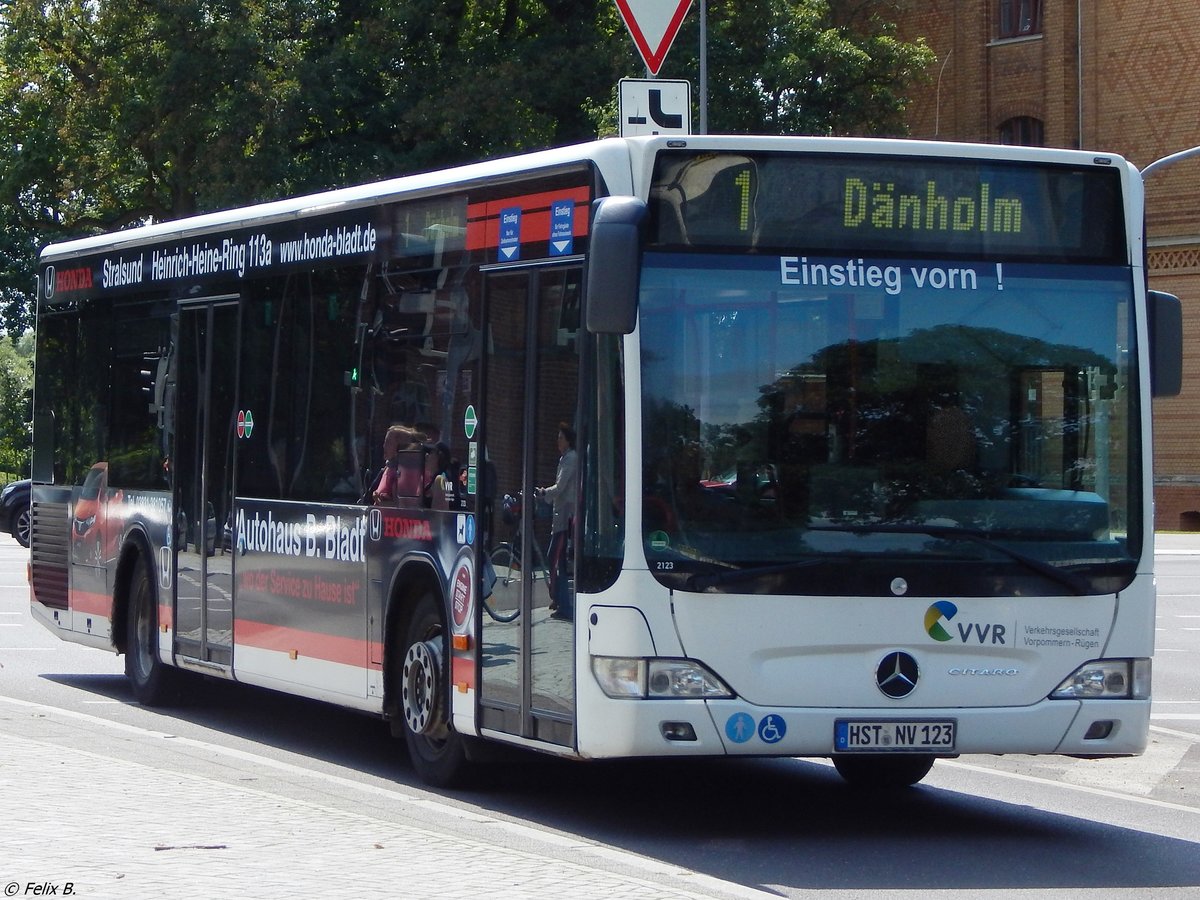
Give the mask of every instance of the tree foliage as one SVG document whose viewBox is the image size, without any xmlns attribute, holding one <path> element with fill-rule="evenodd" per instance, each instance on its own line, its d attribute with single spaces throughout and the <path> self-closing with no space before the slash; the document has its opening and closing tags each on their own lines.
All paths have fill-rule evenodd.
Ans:
<svg viewBox="0 0 1200 900">
<path fill-rule="evenodd" d="M 29 409 L 31 400 L 33 344 L 31 335 L 25 335 L 18 342 L 0 341 L 0 474 L 27 477 L 31 438 L 29 424 Z"/>
<path fill-rule="evenodd" d="M 17 335 L 27 327 L 36 246 L 51 240 L 595 137 L 598 111 L 612 117 L 615 83 L 642 68 L 610 0 L 87 0 L 0 0 L 0 299 L 6 331 Z M 926 46 L 899 41 L 887 19 L 900 0 L 709 0 L 710 130 L 750 133 L 900 133 L 904 89 L 932 59 Z M 694 9 L 662 76 L 696 78 L 696 14 Z"/>
<path fill-rule="evenodd" d="M 910 3 L 899 0 L 708 0 L 709 131 L 714 133 L 902 136 L 906 130 L 903 117 L 906 90 L 925 75 L 935 56 L 925 43 L 900 41 L 894 20 Z M 691 16 L 668 60 L 662 77 L 697 78 L 698 17 Z"/>
</svg>

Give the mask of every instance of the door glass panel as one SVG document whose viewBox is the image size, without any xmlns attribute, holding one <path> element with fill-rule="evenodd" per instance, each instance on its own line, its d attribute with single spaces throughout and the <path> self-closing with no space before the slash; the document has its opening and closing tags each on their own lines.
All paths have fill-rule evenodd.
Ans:
<svg viewBox="0 0 1200 900">
<path fill-rule="evenodd" d="M 227 536 L 232 528 L 235 439 L 237 422 L 238 320 L 236 304 L 213 307 L 213 336 L 211 348 L 211 377 L 208 400 L 210 409 L 204 484 L 205 500 L 205 522 L 204 527 L 207 641 L 210 647 L 231 648 L 233 623 L 232 578 L 233 555 Z"/>
<path fill-rule="evenodd" d="M 494 274 L 488 281 L 488 366 L 485 397 L 484 543 L 496 580 L 485 569 L 483 633 L 482 693 L 485 726 L 568 746 L 574 739 L 574 529 L 579 479 L 579 456 L 574 448 L 579 372 L 578 341 L 579 269 Z"/>
<path fill-rule="evenodd" d="M 579 457 L 576 447 L 579 364 L 578 341 L 580 281 L 578 269 L 541 271 L 537 284 L 536 379 L 532 451 L 534 480 L 541 496 L 534 507 L 533 532 L 546 560 L 546 577 L 534 586 L 531 667 L 533 708 L 569 718 L 574 708 L 574 657 L 575 531 L 578 493 Z"/>
<path fill-rule="evenodd" d="M 523 633 L 529 618 L 519 613 L 528 602 L 527 580 L 523 578 L 522 501 L 524 482 L 524 445 L 527 369 L 526 345 L 529 275 L 493 275 L 487 282 L 487 313 L 489 333 L 485 401 L 483 411 L 486 448 L 481 464 L 483 546 L 492 561 L 496 577 L 482 620 L 482 692 L 485 704 L 502 712 L 502 718 L 488 723 L 511 733 L 522 733 L 521 714 L 523 693 L 522 662 Z M 484 572 L 484 594 L 490 576 Z"/>
<path fill-rule="evenodd" d="M 175 498 L 175 519 L 170 538 L 175 549 L 176 593 L 175 633 L 179 651 L 189 657 L 200 658 L 203 639 L 203 601 L 204 559 L 196 544 L 197 511 L 202 507 L 201 489 L 205 403 L 209 366 L 208 339 L 210 331 L 208 306 L 188 309 L 180 313 L 177 349 L 178 381 L 174 444 L 170 465 L 173 469 Z"/>
<path fill-rule="evenodd" d="M 235 403 L 237 327 L 236 305 L 190 307 L 180 314 L 177 349 L 178 381 L 174 450 L 171 462 L 174 476 L 176 516 L 171 538 L 176 552 L 176 637 L 181 655 L 229 665 L 232 640 L 232 557 L 223 537 L 232 507 L 233 450 L 232 437 L 236 414 Z"/>
</svg>

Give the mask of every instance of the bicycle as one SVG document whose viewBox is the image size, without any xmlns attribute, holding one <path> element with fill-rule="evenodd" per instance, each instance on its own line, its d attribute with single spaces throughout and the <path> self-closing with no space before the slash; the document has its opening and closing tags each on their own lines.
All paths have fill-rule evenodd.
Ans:
<svg viewBox="0 0 1200 900">
<path fill-rule="evenodd" d="M 522 573 L 522 495 L 504 494 L 501 506 L 501 519 L 514 530 L 511 539 L 500 543 L 491 552 L 489 561 L 496 579 L 484 599 L 483 608 L 493 620 L 503 623 L 511 622 L 518 617 L 520 610 L 520 588 Z M 549 579 L 549 569 L 543 549 L 535 538 L 532 542 L 535 559 L 535 567 L 532 572 L 533 582 Z M 514 584 L 516 588 L 515 597 L 513 589 Z"/>
</svg>

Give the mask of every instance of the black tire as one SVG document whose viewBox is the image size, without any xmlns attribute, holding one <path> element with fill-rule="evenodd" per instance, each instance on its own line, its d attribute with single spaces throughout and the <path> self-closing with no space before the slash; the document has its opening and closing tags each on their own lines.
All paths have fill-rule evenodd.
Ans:
<svg viewBox="0 0 1200 900">
<path fill-rule="evenodd" d="M 180 672 L 162 663 L 158 656 L 158 615 L 156 591 L 145 558 L 139 554 L 134 566 L 129 589 L 126 624 L 125 671 L 137 700 L 147 706 L 167 705 L 179 699 Z"/>
<path fill-rule="evenodd" d="M 490 555 L 492 566 L 496 573 L 496 580 L 492 590 L 483 600 L 484 609 L 491 618 L 498 622 L 507 623 L 516 619 L 520 613 L 519 596 L 517 605 L 511 609 L 501 609 L 496 605 L 502 597 L 508 600 L 511 585 L 520 581 L 520 561 L 514 559 L 512 548 L 505 543 L 494 549 Z"/>
<path fill-rule="evenodd" d="M 432 594 L 425 594 L 417 602 L 405 633 L 401 648 L 404 654 L 399 666 L 395 667 L 397 683 L 393 687 L 403 722 L 403 734 L 414 769 L 420 778 L 428 784 L 443 788 L 462 786 L 468 780 L 471 767 L 464 738 L 452 729 L 449 712 L 449 683 L 447 671 L 449 651 L 446 629 L 440 608 Z"/>
<path fill-rule="evenodd" d="M 840 754 L 832 758 L 835 767 L 844 780 L 856 787 L 875 789 L 892 789 L 910 787 L 921 781 L 931 769 L 935 760 L 935 756 L 923 754 Z"/>
<path fill-rule="evenodd" d="M 29 506 L 25 505 L 13 514 L 10 524 L 10 531 L 19 544 L 25 548 L 29 548 L 31 532 L 31 511 Z"/>
</svg>

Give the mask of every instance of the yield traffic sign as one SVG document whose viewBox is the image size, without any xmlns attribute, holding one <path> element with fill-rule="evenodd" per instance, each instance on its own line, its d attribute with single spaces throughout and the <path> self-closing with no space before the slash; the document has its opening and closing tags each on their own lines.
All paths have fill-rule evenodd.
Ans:
<svg viewBox="0 0 1200 900">
<path fill-rule="evenodd" d="M 617 7 L 649 72 L 653 75 L 657 75 L 693 0 L 616 0 Z"/>
</svg>

